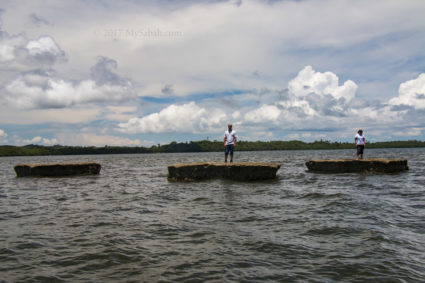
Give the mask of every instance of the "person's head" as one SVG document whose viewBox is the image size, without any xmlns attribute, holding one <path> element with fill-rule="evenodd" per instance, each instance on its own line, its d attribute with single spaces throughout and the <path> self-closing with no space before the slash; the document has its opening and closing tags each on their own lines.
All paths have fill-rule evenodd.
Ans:
<svg viewBox="0 0 425 283">
<path fill-rule="evenodd" d="M 228 130 L 232 130 L 232 124 L 229 123 L 228 126 Z"/>
<path fill-rule="evenodd" d="M 358 134 L 362 135 L 363 132 L 362 129 L 359 129 L 358 132 Z"/>
</svg>

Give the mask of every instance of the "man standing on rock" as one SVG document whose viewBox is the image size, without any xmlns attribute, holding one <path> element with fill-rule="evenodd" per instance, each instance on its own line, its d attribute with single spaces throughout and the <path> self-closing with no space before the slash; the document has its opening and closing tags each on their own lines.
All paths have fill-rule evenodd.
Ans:
<svg viewBox="0 0 425 283">
<path fill-rule="evenodd" d="M 224 136 L 225 157 L 225 161 L 223 162 L 227 162 L 227 159 L 230 152 L 230 162 L 233 162 L 233 154 L 235 146 L 236 146 L 237 138 L 236 132 L 232 130 L 232 124 L 228 124 L 228 130 L 225 131 Z"/>
<path fill-rule="evenodd" d="M 356 160 L 361 159 L 363 159 L 363 155 L 365 144 L 365 138 L 363 134 L 363 131 L 360 129 L 355 137 L 355 143 L 357 150 L 356 156 Z"/>
</svg>

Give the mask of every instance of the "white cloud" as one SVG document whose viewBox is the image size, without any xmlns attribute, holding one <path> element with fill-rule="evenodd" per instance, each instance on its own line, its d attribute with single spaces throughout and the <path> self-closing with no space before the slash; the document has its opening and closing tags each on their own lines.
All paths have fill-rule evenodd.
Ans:
<svg viewBox="0 0 425 283">
<path fill-rule="evenodd" d="M 253 110 L 249 112 L 245 115 L 245 121 L 257 123 L 270 122 L 276 122 L 281 112 L 278 107 L 277 107 L 273 105 L 262 105 L 260 108 Z"/>
<path fill-rule="evenodd" d="M 394 132 L 394 135 L 400 137 L 411 137 L 420 136 L 424 130 L 425 128 L 420 128 L 412 127 L 414 128 L 410 128 L 400 131 L 398 131 Z"/>
<path fill-rule="evenodd" d="M 358 86 L 353 81 L 349 80 L 340 86 L 338 77 L 333 72 L 327 72 L 323 73 L 314 71 L 311 66 L 307 66 L 298 73 L 297 77 L 290 81 L 288 85 L 288 93 L 285 99 L 279 102 L 279 105 L 286 109 L 303 115 L 312 116 L 324 115 L 331 116 L 344 116 L 347 111 L 348 103 L 354 99 Z"/>
<path fill-rule="evenodd" d="M 44 65 L 51 65 L 55 63 L 59 59 L 65 59 L 65 53 L 54 40 L 51 36 L 42 36 L 35 40 L 29 40 L 25 47 L 28 53 L 30 60 L 35 60 Z"/>
<path fill-rule="evenodd" d="M 0 138 L 3 138 L 7 137 L 6 131 L 5 133 L 1 128 L 0 130 Z"/>
<path fill-rule="evenodd" d="M 260 108 L 248 109 L 244 117 L 244 122 L 257 123 L 263 123 L 272 122 L 275 126 L 288 128 L 291 127 L 310 127 L 316 125 L 324 126 L 325 120 L 327 124 L 334 123 L 342 117 L 350 115 L 350 104 L 355 98 L 357 87 L 356 83 L 350 80 L 346 81 L 343 85 L 339 85 L 339 80 L 336 74 L 329 72 L 322 73 L 314 71 L 311 66 L 307 66 L 298 73 L 296 77 L 289 82 L 287 90 L 281 91 L 266 90 L 266 93 L 259 97 L 260 101 L 263 99 L 270 101 L 269 97 L 276 97 L 275 103 L 269 104 L 263 104 Z"/>
<path fill-rule="evenodd" d="M 98 102 L 120 102 L 132 99 L 137 96 L 130 81 L 122 78 L 101 66 L 92 72 L 96 78 L 97 81 L 91 79 L 75 82 L 59 78 L 48 72 L 36 71 L 23 74 L 5 86 L 5 92 L 3 95 L 10 105 L 20 109 L 49 108 L 63 108 L 78 104 Z M 105 73 L 111 81 L 104 80 Z M 98 60 L 105 60 L 103 57 Z"/>
<path fill-rule="evenodd" d="M 66 60 L 66 56 L 65 53 L 51 36 L 41 36 L 35 40 L 31 40 L 27 39 L 24 33 L 16 35 L 7 35 L 9 34 L 0 30 L 0 62 L 8 64 L 3 66 L 0 69 L 20 69 L 24 70 L 29 68 L 40 67 L 40 68 L 49 67 L 59 60 Z"/>
<path fill-rule="evenodd" d="M 406 105 L 411 106 L 416 109 L 425 109 L 425 73 L 419 75 L 417 79 L 407 81 L 401 84 L 399 88 L 399 93 L 397 97 L 390 99 L 389 104 L 392 105 Z"/>
<path fill-rule="evenodd" d="M 107 145 L 112 146 L 149 146 L 155 143 L 148 141 L 141 141 L 138 139 L 132 139 L 120 137 L 109 135 L 103 135 L 88 133 L 82 133 L 78 134 L 58 134 L 56 138 L 58 139 L 59 143 L 63 145 L 86 146 L 103 146 Z"/>
<path fill-rule="evenodd" d="M 288 85 L 288 88 L 291 94 L 293 94 L 297 97 L 303 98 L 307 96 L 312 93 L 316 94 L 322 97 L 326 95 L 331 95 L 333 98 L 338 99 L 342 98 L 347 101 L 351 101 L 354 97 L 357 89 L 357 85 L 353 81 L 349 80 L 344 83 L 344 85 L 340 86 L 338 85 L 339 81 L 338 77 L 334 73 L 330 72 L 321 73 L 314 71 L 311 66 L 307 66 L 298 73 L 297 77 L 290 81 Z"/>
<path fill-rule="evenodd" d="M 136 106 L 108 106 L 105 108 L 109 111 L 108 112 L 105 117 L 110 120 L 124 122 L 122 121 L 127 121 L 133 117 L 134 117 L 134 113 L 136 112 L 137 108 Z"/>
<path fill-rule="evenodd" d="M 20 144 L 24 145 L 31 144 L 35 144 L 50 145 L 54 145 L 58 143 L 58 141 L 54 138 L 52 139 L 44 138 L 40 136 L 36 136 L 31 139 L 17 139 L 17 143 Z"/>
<path fill-rule="evenodd" d="M 8 36 L 4 31 L 3 33 L 0 29 L 0 62 L 6 63 L 15 60 L 16 56 L 15 55 L 15 50 L 25 45 L 26 41 L 24 37 L 22 35 L 12 36 Z M 6 66 L 2 66 L 3 69 Z"/>
<path fill-rule="evenodd" d="M 21 109 L 46 108 L 62 108 L 78 104 L 96 102 L 116 102 L 123 101 L 136 97 L 131 88 L 131 83 L 127 86 L 105 84 L 100 86 L 90 79 L 75 83 L 61 79 L 47 78 L 45 84 L 41 86 L 33 84 L 24 74 L 5 86 L 6 94 L 6 98 L 11 105 Z"/>
<path fill-rule="evenodd" d="M 36 40 L 31 40 L 26 44 L 26 48 L 28 49 L 30 55 L 34 56 L 38 55 L 47 54 L 51 54 L 56 56 L 60 56 L 63 52 L 50 36 L 43 36 Z"/>
<path fill-rule="evenodd" d="M 0 94 L 10 105 L 20 109 L 49 108 L 65 108 L 76 104 L 98 102 L 120 102 L 138 97 L 130 79 L 121 77 L 114 72 L 118 65 L 115 60 L 102 56 L 97 56 L 97 62 L 91 69 L 91 79 L 72 80 L 58 74 L 51 66 L 58 61 L 66 59 L 65 53 L 57 43 L 52 36 L 46 35 L 40 36 L 34 40 L 29 40 L 24 33 L 12 36 L 1 30 L 0 24 L 0 62 L 4 63 L 0 68 L 7 72 L 9 77 L 13 73 L 17 74 L 14 79 L 6 81 L 3 86 L 0 85 Z"/>
<path fill-rule="evenodd" d="M 227 121 L 227 117 L 224 111 L 219 109 L 207 109 L 199 106 L 193 102 L 181 105 L 170 105 L 159 112 L 150 114 L 140 118 L 132 118 L 126 123 L 120 123 L 119 125 L 120 131 L 128 133 L 157 133 L 170 132 L 193 133 L 212 131 L 216 131 L 216 127 L 222 127 Z"/>
<path fill-rule="evenodd" d="M 0 106 L 0 121 L 5 124 L 26 125 L 31 125 L 45 123 L 59 123 L 68 124 L 87 123 L 95 119 L 100 119 L 102 110 L 99 108 L 81 108 L 59 109 L 45 109 L 23 110 L 16 109 L 5 106 Z"/>
<path fill-rule="evenodd" d="M 9 45 L 7 45 L 3 43 L 4 44 L 0 44 L 0 62 L 5 62 L 13 60 L 15 58 L 14 55 L 14 47 Z"/>
<path fill-rule="evenodd" d="M 289 82 L 287 90 L 265 90 L 258 95 L 251 93 L 237 97 L 233 101 L 225 100 L 220 103 L 215 102 L 210 105 L 207 101 L 200 104 L 193 102 L 182 105 L 171 105 L 157 112 L 138 118 L 131 118 L 125 123 L 118 124 L 121 132 L 128 133 L 161 133 L 166 132 L 189 133 L 202 133 L 210 131 L 218 131 L 231 120 L 234 124 L 248 132 L 252 131 L 261 132 L 268 128 L 294 131 L 307 129 L 348 128 L 356 128 L 363 124 L 372 127 L 382 128 L 386 125 L 396 123 L 403 126 L 406 110 L 395 111 L 384 104 L 376 104 L 360 101 L 356 102 L 356 96 L 357 84 L 350 80 L 339 86 L 339 77 L 331 72 L 315 72 L 311 66 L 305 66 L 294 79 Z M 322 133 L 309 133 L 303 132 L 299 134 L 295 133 L 300 138 L 307 139 L 327 137 Z M 261 103 L 262 99 L 270 103 Z M 253 100 L 259 104 L 252 104 Z M 237 105 L 242 101 L 242 106 Z"/>
</svg>

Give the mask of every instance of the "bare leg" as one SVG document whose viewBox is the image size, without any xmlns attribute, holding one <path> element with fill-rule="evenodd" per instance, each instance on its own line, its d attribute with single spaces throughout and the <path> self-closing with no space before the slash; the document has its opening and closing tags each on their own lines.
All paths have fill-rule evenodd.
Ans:
<svg viewBox="0 0 425 283">
<path fill-rule="evenodd" d="M 230 157 L 230 162 L 233 162 L 233 154 L 231 154 Z"/>
<path fill-rule="evenodd" d="M 225 159 L 224 161 L 226 164 L 228 155 L 229 154 L 225 154 Z"/>
</svg>

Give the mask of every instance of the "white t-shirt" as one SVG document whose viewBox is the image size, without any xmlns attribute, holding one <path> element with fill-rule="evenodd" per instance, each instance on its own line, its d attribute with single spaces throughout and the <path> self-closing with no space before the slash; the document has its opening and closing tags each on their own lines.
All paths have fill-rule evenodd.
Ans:
<svg viewBox="0 0 425 283">
<path fill-rule="evenodd" d="M 227 129 L 224 134 L 224 136 L 226 139 L 226 145 L 229 145 L 234 144 L 235 138 L 237 138 L 236 132 L 233 129 L 229 134 L 229 132 Z"/>
<path fill-rule="evenodd" d="M 357 141 L 357 145 L 364 145 L 365 143 L 365 139 L 364 135 L 357 134 L 355 137 L 355 141 Z"/>
</svg>

